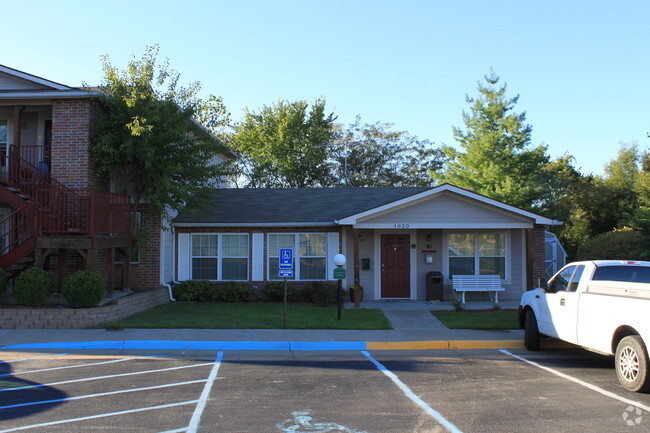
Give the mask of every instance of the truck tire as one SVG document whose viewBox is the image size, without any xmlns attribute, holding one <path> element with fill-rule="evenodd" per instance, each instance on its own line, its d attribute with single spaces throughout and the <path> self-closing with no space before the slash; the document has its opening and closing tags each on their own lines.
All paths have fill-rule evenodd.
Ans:
<svg viewBox="0 0 650 433">
<path fill-rule="evenodd" d="M 648 375 L 648 352 L 640 336 L 636 335 L 632 335 L 624 338 L 620 341 L 617 347 L 615 357 L 615 364 L 617 377 L 621 385 L 629 391 L 638 392 L 648 391 L 650 387 L 650 381 Z"/>
<path fill-rule="evenodd" d="M 540 346 L 540 336 L 535 315 L 532 310 L 527 310 L 525 315 L 524 336 L 524 344 L 526 349 L 530 351 L 535 351 L 539 350 Z"/>
</svg>

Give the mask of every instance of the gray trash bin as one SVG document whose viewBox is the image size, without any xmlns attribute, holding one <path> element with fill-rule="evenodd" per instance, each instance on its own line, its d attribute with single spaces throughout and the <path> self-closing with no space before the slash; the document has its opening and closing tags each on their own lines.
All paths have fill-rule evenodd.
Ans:
<svg viewBox="0 0 650 433">
<path fill-rule="evenodd" d="M 435 300 L 442 301 L 443 299 L 443 276 L 440 272 L 436 271 L 432 271 L 427 273 L 426 278 L 426 300 L 431 301 Z"/>
</svg>

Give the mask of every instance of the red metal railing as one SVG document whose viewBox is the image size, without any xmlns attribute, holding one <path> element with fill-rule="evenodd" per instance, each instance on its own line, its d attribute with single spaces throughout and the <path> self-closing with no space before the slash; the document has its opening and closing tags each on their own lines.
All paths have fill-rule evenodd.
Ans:
<svg viewBox="0 0 650 433">
<path fill-rule="evenodd" d="M 44 165 L 40 168 L 22 157 L 23 151 L 12 145 L 10 155 L 1 157 L 0 179 L 25 197 L 26 204 L 0 222 L 0 265 L 7 265 L 2 258 L 10 252 L 38 236 L 49 235 L 88 235 L 94 237 L 98 235 L 131 235 L 131 198 L 103 191 L 91 190 L 72 190 L 51 177 Z"/>
</svg>

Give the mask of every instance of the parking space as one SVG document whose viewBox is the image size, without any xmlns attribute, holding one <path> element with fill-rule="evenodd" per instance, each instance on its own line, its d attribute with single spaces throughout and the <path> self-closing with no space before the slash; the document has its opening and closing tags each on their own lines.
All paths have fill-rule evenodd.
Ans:
<svg viewBox="0 0 650 433">
<path fill-rule="evenodd" d="M 534 353 L 516 349 L 490 350 L 458 350 L 347 352 L 255 352 L 241 351 L 162 354 L 156 353 L 86 355 L 0 352 L 0 432 L 23 431 L 68 432 L 72 431 L 189 432 L 344 432 L 348 433 L 415 432 L 483 432 L 506 431 L 531 432 L 576 431 L 606 432 L 617 431 L 650 431 L 650 395 L 628 393 L 617 384 L 611 359 L 580 350 L 553 350 Z"/>
</svg>

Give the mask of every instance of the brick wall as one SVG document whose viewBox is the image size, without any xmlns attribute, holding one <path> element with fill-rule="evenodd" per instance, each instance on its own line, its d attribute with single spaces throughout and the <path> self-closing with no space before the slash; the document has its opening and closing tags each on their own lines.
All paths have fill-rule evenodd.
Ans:
<svg viewBox="0 0 650 433">
<path fill-rule="evenodd" d="M 169 296 L 166 288 L 162 287 L 146 292 L 134 293 L 116 300 L 112 304 L 94 308 L 77 309 L 41 308 L 12 308 L 0 309 L 0 328 L 5 329 L 77 329 L 86 328 L 106 322 L 124 319 L 139 312 L 144 311 L 169 302 Z"/>
<path fill-rule="evenodd" d="M 547 278 L 545 271 L 545 226 L 536 225 L 531 231 L 532 241 L 532 259 L 531 264 L 532 282 L 534 287 L 538 287 L 538 281 L 544 282 Z"/>
<path fill-rule="evenodd" d="M 54 100 L 52 107 L 52 164 L 51 171 L 54 178 L 72 189 L 95 189 L 108 190 L 107 182 L 98 178 L 90 160 L 90 141 L 91 127 L 98 114 L 91 99 L 66 99 L 64 100 Z"/>
</svg>

